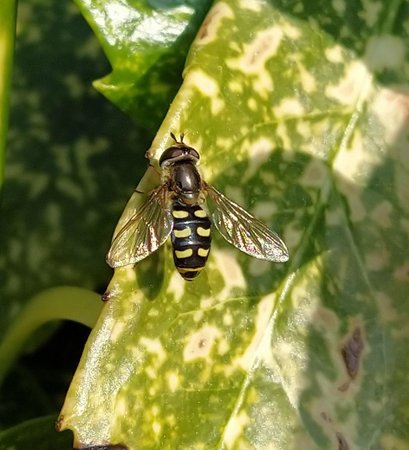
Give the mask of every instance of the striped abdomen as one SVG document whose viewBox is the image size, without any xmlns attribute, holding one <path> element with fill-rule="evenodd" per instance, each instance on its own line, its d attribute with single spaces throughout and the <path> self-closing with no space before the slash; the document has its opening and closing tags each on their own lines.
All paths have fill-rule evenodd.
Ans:
<svg viewBox="0 0 409 450">
<path fill-rule="evenodd" d="M 174 224 L 171 236 L 173 251 L 174 262 L 177 269 L 184 279 L 191 280 L 195 278 L 205 266 L 210 249 L 211 239 L 211 223 L 205 211 L 199 205 L 188 206 L 175 201 L 172 206 L 172 212 Z"/>
</svg>

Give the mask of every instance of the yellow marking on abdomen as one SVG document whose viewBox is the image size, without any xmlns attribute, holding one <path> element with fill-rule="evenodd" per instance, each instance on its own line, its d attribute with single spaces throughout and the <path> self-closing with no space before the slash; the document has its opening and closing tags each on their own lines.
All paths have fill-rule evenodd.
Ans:
<svg viewBox="0 0 409 450">
<path fill-rule="evenodd" d="M 199 218 L 203 218 L 208 216 L 207 215 L 205 211 L 201 209 L 194 211 L 194 215 Z"/>
<path fill-rule="evenodd" d="M 187 258 L 193 255 L 193 250 L 191 249 L 187 249 L 182 251 L 176 250 L 175 249 L 175 254 L 177 258 L 181 259 L 182 258 Z"/>
<path fill-rule="evenodd" d="M 199 236 L 206 237 L 210 236 L 210 228 L 197 227 L 197 233 Z"/>
<path fill-rule="evenodd" d="M 178 219 L 187 218 L 189 215 L 190 214 L 186 211 L 182 210 L 172 210 L 172 213 L 173 217 Z"/>
<path fill-rule="evenodd" d="M 178 230 L 174 229 L 174 234 L 176 238 L 183 238 L 187 237 L 191 235 L 191 229 L 188 227 L 187 227 L 182 230 Z"/>
<path fill-rule="evenodd" d="M 200 271 L 204 268 L 202 265 L 201 267 L 191 268 L 178 268 L 179 272 L 182 273 L 196 272 Z"/>
<path fill-rule="evenodd" d="M 198 251 L 198 255 L 202 257 L 206 257 L 209 253 L 209 249 L 199 248 Z"/>
</svg>

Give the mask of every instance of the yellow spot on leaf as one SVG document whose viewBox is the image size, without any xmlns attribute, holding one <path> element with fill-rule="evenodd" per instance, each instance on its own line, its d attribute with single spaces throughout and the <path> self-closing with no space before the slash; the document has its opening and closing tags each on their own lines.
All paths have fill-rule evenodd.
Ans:
<svg viewBox="0 0 409 450">
<path fill-rule="evenodd" d="M 359 97 L 365 97 L 369 94 L 367 92 L 370 87 L 371 76 L 366 65 L 358 61 L 354 61 L 348 66 L 346 66 L 346 73 L 343 79 L 342 79 L 335 85 L 328 85 L 325 90 L 325 95 L 336 100 L 341 104 L 355 107 Z"/>
<path fill-rule="evenodd" d="M 282 29 L 286 37 L 287 36 L 293 41 L 300 38 L 301 37 L 301 33 L 300 29 L 290 24 L 290 22 L 286 22 L 282 24 Z"/>
<path fill-rule="evenodd" d="M 176 391 L 180 384 L 180 379 L 179 375 L 175 372 L 169 372 L 167 375 L 167 380 L 169 388 L 172 392 Z"/>
<path fill-rule="evenodd" d="M 161 430 L 162 427 L 160 423 L 156 421 L 155 420 L 152 424 L 152 428 L 155 434 L 160 434 Z"/>
<path fill-rule="evenodd" d="M 214 116 L 218 114 L 223 110 L 224 106 L 224 101 L 220 96 L 219 86 L 216 80 L 208 75 L 203 70 L 199 69 L 195 69 L 188 73 L 185 83 L 186 86 L 193 87 L 197 89 L 201 94 L 210 99 L 211 108 L 211 112 Z"/>
<path fill-rule="evenodd" d="M 227 424 L 226 428 L 224 432 L 224 441 L 226 445 L 227 449 L 241 448 L 240 445 L 236 445 L 238 439 L 244 432 L 244 428 L 250 423 L 250 419 L 245 411 L 241 411 L 239 414 L 230 416 L 230 419 Z"/>
<path fill-rule="evenodd" d="M 224 287 L 222 291 L 219 295 L 219 298 L 227 298 L 230 294 L 231 290 L 235 288 L 246 288 L 246 281 L 243 274 L 242 269 L 235 256 L 232 251 L 218 249 L 214 251 L 216 252 L 215 260 L 219 270 L 223 277 L 224 281 Z"/>
<path fill-rule="evenodd" d="M 153 380 L 157 378 L 158 374 L 156 370 L 151 366 L 147 366 L 145 369 L 145 372 L 147 376 Z M 151 387 L 152 391 L 154 392 L 157 390 L 153 387 Z"/>
<path fill-rule="evenodd" d="M 344 60 L 344 56 L 342 47 L 338 45 L 336 45 L 332 47 L 325 50 L 325 55 L 329 62 L 336 63 L 342 63 Z"/>
<path fill-rule="evenodd" d="M 270 294 L 260 300 L 257 307 L 257 316 L 255 322 L 255 328 L 253 337 L 251 341 L 239 362 L 241 366 L 246 370 L 251 366 L 257 356 L 257 351 L 261 348 L 262 340 L 268 338 L 270 335 L 270 331 L 267 326 L 271 316 L 275 300 L 275 294 Z M 270 340 L 268 339 L 268 345 L 270 345 Z"/>
<path fill-rule="evenodd" d="M 255 111 L 257 111 L 258 107 L 258 104 L 255 98 L 252 97 L 248 99 L 247 104 L 250 110 Z"/>
<path fill-rule="evenodd" d="M 235 80 L 233 80 L 228 83 L 229 90 L 230 89 L 232 92 L 237 93 L 242 93 L 243 91 L 243 85 L 237 81 Z"/>
<path fill-rule="evenodd" d="M 263 2 L 259 0 L 250 0 L 252 1 L 244 0 L 240 0 L 240 8 L 250 10 L 255 12 L 259 12 L 261 11 L 263 6 L 264 6 L 264 2 Z"/>
<path fill-rule="evenodd" d="M 265 70 L 265 63 L 276 54 L 283 36 L 283 31 L 278 27 L 270 27 L 272 28 L 258 32 L 252 42 L 249 43 L 245 48 L 243 58 L 241 61 L 241 67 L 244 72 L 256 73 L 259 70 Z"/>
<path fill-rule="evenodd" d="M 224 355 L 225 354 L 230 350 L 230 346 L 227 340 L 223 338 L 222 338 L 219 343 L 218 348 L 218 352 L 220 355 Z"/>
<path fill-rule="evenodd" d="M 111 341 L 111 342 L 115 342 L 118 339 L 125 329 L 125 323 L 121 322 L 116 322 L 112 329 L 110 337 Z"/>
<path fill-rule="evenodd" d="M 317 90 L 315 79 L 307 69 L 301 65 L 299 65 L 300 76 L 301 78 L 301 83 L 303 88 L 307 93 L 311 93 Z"/>
<path fill-rule="evenodd" d="M 139 344 L 145 348 L 147 352 L 151 354 L 156 356 L 155 365 L 160 365 L 165 361 L 166 357 L 166 353 L 159 339 L 152 339 L 145 337 L 141 337 L 139 341 Z"/>
<path fill-rule="evenodd" d="M 185 288 L 186 284 L 177 272 L 176 270 L 173 270 L 172 276 L 171 276 L 169 284 L 167 291 L 168 293 L 172 293 L 174 295 L 175 301 L 176 303 L 180 302 L 181 299 L 184 293 Z"/>
<path fill-rule="evenodd" d="M 258 170 L 268 159 L 273 149 L 273 144 L 271 140 L 265 137 L 261 137 L 255 141 L 255 142 L 248 146 L 249 166 L 246 172 L 246 179 L 252 177 Z"/>
<path fill-rule="evenodd" d="M 116 402 L 115 403 L 115 414 L 119 416 L 126 414 L 128 406 L 128 404 L 125 398 L 121 397 L 123 398 L 118 398 Z"/>
<path fill-rule="evenodd" d="M 273 81 L 270 73 L 266 66 L 267 61 L 275 56 L 280 45 L 284 33 L 280 27 L 275 26 L 268 29 L 258 32 L 252 41 L 245 45 L 243 54 L 238 58 L 231 58 L 226 61 L 227 65 L 234 70 L 238 70 L 249 75 L 254 75 L 254 88 L 262 98 L 267 98 L 273 89 Z"/>
<path fill-rule="evenodd" d="M 275 113 L 278 117 L 293 116 L 300 116 L 305 113 L 304 108 L 298 100 L 294 98 L 284 98 L 277 107 L 274 108 Z"/>
<path fill-rule="evenodd" d="M 223 316 L 223 324 L 227 326 L 231 326 L 233 323 L 233 317 L 230 312 L 226 312 Z"/>
</svg>

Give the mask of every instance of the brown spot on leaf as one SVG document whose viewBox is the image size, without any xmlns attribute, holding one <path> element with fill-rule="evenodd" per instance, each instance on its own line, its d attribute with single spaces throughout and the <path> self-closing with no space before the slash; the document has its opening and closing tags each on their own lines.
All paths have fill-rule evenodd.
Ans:
<svg viewBox="0 0 409 450">
<path fill-rule="evenodd" d="M 352 335 L 345 344 L 341 350 L 342 356 L 348 373 L 351 379 L 353 379 L 357 376 L 360 364 L 360 359 L 362 354 L 363 348 L 363 342 L 361 329 L 357 326 L 353 331 Z"/>
<path fill-rule="evenodd" d="M 342 433 L 338 432 L 336 432 L 336 436 L 338 443 L 338 450 L 350 450 L 350 447 L 348 443 Z"/>
<path fill-rule="evenodd" d="M 259 59 L 263 59 L 264 58 L 266 53 L 268 53 L 270 48 L 271 42 L 271 40 L 269 36 L 265 36 L 257 42 L 257 47 L 253 48 L 253 52 L 250 56 L 250 64 L 253 65 L 257 63 Z"/>
<path fill-rule="evenodd" d="M 223 16 L 223 12 L 221 8 L 216 7 L 211 10 L 211 11 L 207 16 L 203 22 L 198 33 L 198 39 L 201 40 L 206 38 L 209 34 L 209 28 L 214 26 L 214 23 L 218 21 Z"/>
<path fill-rule="evenodd" d="M 60 432 L 61 430 L 61 426 L 64 419 L 64 417 L 65 416 L 61 415 L 57 418 L 55 425 L 55 427 L 56 431 Z"/>
<path fill-rule="evenodd" d="M 210 22 L 209 18 L 203 22 L 202 26 L 199 31 L 198 35 L 199 39 L 204 39 L 208 34 L 208 27 Z"/>
<path fill-rule="evenodd" d="M 350 385 L 350 381 L 348 381 L 342 384 L 342 385 L 338 387 L 338 389 L 340 392 L 344 392 L 347 391 Z"/>
<path fill-rule="evenodd" d="M 322 419 L 327 422 L 330 423 L 332 423 L 332 419 L 331 418 L 327 413 L 323 412 L 320 413 Z"/>
</svg>

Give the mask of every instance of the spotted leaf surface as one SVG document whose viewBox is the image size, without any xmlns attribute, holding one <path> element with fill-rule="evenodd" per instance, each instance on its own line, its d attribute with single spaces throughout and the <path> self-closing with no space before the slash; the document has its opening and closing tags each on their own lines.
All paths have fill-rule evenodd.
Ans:
<svg viewBox="0 0 409 450">
<path fill-rule="evenodd" d="M 359 448 L 406 449 L 409 444 L 407 427 L 408 319 L 407 291 L 409 282 L 407 175 L 408 72 L 407 45 L 409 14 L 404 3 L 312 3 L 308 2 L 226 1 L 215 2 L 200 29 L 188 55 L 182 85 L 148 153 L 154 165 L 170 142 L 169 132 L 186 133 L 185 141 L 200 151 L 204 179 L 279 233 L 289 248 L 290 261 L 282 265 L 257 260 L 237 251 L 216 234 L 206 270 L 194 282 L 184 282 L 174 269 L 169 244 L 135 267 L 117 268 L 105 296 L 105 307 L 88 343 L 66 399 L 59 424 L 74 431 L 76 446 L 115 445 L 129 449 L 348 449 Z M 118 225 L 125 223 L 141 200 L 134 193 Z M 149 170 L 138 187 L 142 191 L 155 184 L 154 170 Z"/>
<path fill-rule="evenodd" d="M 77 3 L 96 34 L 113 68 L 110 74 L 95 82 L 94 86 L 111 101 L 148 129 L 156 130 L 167 111 L 163 107 L 171 102 L 181 82 L 181 72 L 187 51 L 204 16 L 211 4 L 210 0 L 191 0 L 174 2 L 163 0 L 152 2 L 145 0 L 77 0 Z"/>
</svg>

